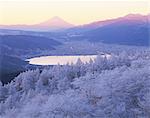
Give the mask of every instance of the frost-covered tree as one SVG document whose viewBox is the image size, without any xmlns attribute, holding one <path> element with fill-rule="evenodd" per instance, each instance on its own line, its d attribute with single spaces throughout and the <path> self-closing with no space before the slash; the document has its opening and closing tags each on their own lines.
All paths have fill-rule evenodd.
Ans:
<svg viewBox="0 0 150 118">
<path fill-rule="evenodd" d="M 4 86 L 0 83 L 0 118 L 8 118 L 12 117 L 17 118 L 149 118 L 150 116 L 150 75 L 150 63 L 149 58 L 150 56 L 148 51 L 132 51 L 129 49 L 125 52 L 120 53 L 120 49 L 117 53 L 112 53 L 110 57 L 105 56 L 100 56 L 95 60 L 85 64 L 78 60 L 77 64 L 68 65 L 61 66 L 59 65 L 51 67 L 47 67 L 41 70 L 31 70 L 22 73 L 17 77 L 10 83 Z"/>
</svg>

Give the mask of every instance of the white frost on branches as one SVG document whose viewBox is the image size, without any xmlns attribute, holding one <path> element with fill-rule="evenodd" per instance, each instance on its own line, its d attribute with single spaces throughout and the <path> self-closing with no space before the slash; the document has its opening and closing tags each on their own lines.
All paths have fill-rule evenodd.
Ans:
<svg viewBox="0 0 150 118">
<path fill-rule="evenodd" d="M 76 65 L 66 65 L 62 66 L 58 65 L 53 67 L 46 68 L 41 71 L 37 69 L 38 70 L 32 70 L 22 73 L 13 81 L 7 85 L 3 86 L 0 83 L 0 118 L 150 118 L 150 62 L 149 60 L 150 54 L 146 53 L 141 55 L 137 54 L 133 55 L 128 55 L 128 53 L 123 53 L 120 55 L 112 55 L 110 59 L 99 57 L 93 62 L 92 59 L 89 64 L 84 64 L 79 59 Z"/>
</svg>

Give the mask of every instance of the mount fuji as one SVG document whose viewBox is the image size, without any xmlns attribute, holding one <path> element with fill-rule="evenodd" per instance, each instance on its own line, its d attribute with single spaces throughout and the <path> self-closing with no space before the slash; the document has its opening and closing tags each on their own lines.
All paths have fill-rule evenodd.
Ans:
<svg viewBox="0 0 150 118">
<path fill-rule="evenodd" d="M 39 23 L 31 25 L 22 24 L 12 25 L 0 25 L 0 28 L 3 29 L 23 30 L 28 30 L 43 31 L 53 31 L 65 29 L 69 28 L 74 27 L 74 25 L 69 23 L 62 19 L 56 16 L 46 21 Z"/>
</svg>

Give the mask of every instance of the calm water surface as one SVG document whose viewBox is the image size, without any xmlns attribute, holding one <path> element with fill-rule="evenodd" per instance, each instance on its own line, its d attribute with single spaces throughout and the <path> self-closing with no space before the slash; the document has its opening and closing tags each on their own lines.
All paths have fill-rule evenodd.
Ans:
<svg viewBox="0 0 150 118">
<path fill-rule="evenodd" d="M 76 55 L 74 56 L 45 56 L 37 57 L 29 59 L 26 60 L 29 61 L 30 64 L 39 65 L 58 65 L 56 64 L 64 65 L 68 63 L 71 64 L 71 63 L 75 64 L 79 58 L 80 58 L 83 63 L 89 62 L 91 58 L 93 60 L 98 56 L 96 55 Z"/>
</svg>

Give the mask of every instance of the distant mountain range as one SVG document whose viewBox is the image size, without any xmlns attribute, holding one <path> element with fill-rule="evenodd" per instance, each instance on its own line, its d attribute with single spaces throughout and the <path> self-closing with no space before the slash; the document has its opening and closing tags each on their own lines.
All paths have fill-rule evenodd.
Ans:
<svg viewBox="0 0 150 118">
<path fill-rule="evenodd" d="M 73 25 L 66 22 L 60 18 L 59 17 L 55 17 L 45 22 L 44 22 L 34 25 L 27 26 L 26 28 L 30 29 L 38 29 L 43 30 L 43 29 L 47 30 L 53 27 L 54 29 L 54 26 L 57 30 L 60 29 L 65 29 L 58 33 L 51 32 L 39 33 L 30 32 L 30 35 L 34 35 L 38 36 L 38 34 L 42 36 L 51 37 L 58 40 L 61 39 L 69 41 L 74 40 L 82 41 L 83 40 L 87 40 L 91 42 L 98 42 L 118 44 L 132 45 L 145 46 L 149 45 L 150 35 L 149 37 L 150 25 L 150 15 L 132 14 L 130 14 L 125 16 L 113 19 L 110 19 L 102 21 L 98 21 L 78 26 L 73 26 Z M 29 32 L 19 31 L 21 32 L 15 31 L 6 31 L 2 30 L 0 33 L 3 35 L 7 34 L 7 35 L 12 32 L 13 35 L 15 35 L 15 32 L 19 35 L 18 33 L 21 33 L 21 35 L 28 35 Z M 11 26 L 10 25 L 11 29 L 16 29 L 16 27 L 15 26 Z M 7 28 L 7 26 L 4 27 Z"/>
<path fill-rule="evenodd" d="M 100 21 L 90 22 L 92 23 L 86 24 L 81 25 L 68 29 L 68 31 L 78 32 L 77 33 L 79 32 L 92 30 L 103 27 L 107 25 L 110 25 L 114 23 L 122 23 L 120 22 L 125 23 L 133 23 L 142 22 L 140 23 L 146 22 L 150 22 L 150 15 L 133 14 L 132 14 L 128 14 L 128 15 L 122 17 L 111 19 Z"/>
<path fill-rule="evenodd" d="M 89 39 L 89 41 L 95 42 L 99 41 L 105 43 L 123 44 L 128 45 L 146 46 L 149 46 L 150 36 L 150 27 L 149 16 L 135 15 L 131 14 L 133 15 L 128 15 L 124 17 L 120 18 L 119 18 L 115 20 L 111 23 L 107 24 L 106 23 L 101 27 L 97 27 L 97 28 L 84 33 L 82 34 Z"/>
<path fill-rule="evenodd" d="M 106 25 L 107 25 L 118 22 L 122 22 L 126 23 L 130 22 L 133 23 L 141 21 L 143 22 L 147 22 L 147 21 L 150 17 L 150 15 L 133 14 L 130 14 L 122 17 L 111 19 L 104 20 L 102 21 L 98 21 L 92 22 L 88 24 L 78 25 L 80 26 L 74 26 L 74 25 L 69 23 L 57 16 L 54 17 L 46 21 L 39 23 L 31 25 L 22 24 L 14 25 L 0 25 L 0 29 L 7 29 L 18 30 L 16 29 L 21 30 L 27 30 L 44 31 L 52 31 L 56 30 L 69 29 L 66 31 L 82 31 L 80 30 L 86 31 L 102 27 Z"/>
<path fill-rule="evenodd" d="M 21 30 L 28 30 L 43 31 L 54 31 L 67 29 L 73 27 L 74 27 L 74 25 L 67 22 L 60 18 L 56 16 L 57 17 L 54 17 L 48 20 L 37 24 L 31 25 L 23 25 L 25 24 L 21 25 L 0 25 L 0 28 L 2 29 L 6 29 Z"/>
<path fill-rule="evenodd" d="M 69 29 L 68 31 L 68 35 L 69 35 L 71 39 L 76 40 L 87 40 L 91 42 L 101 42 L 109 44 L 119 44 L 128 45 L 145 46 L 149 46 L 150 36 L 150 15 L 131 14 L 128 15 L 123 17 L 103 21 L 99 21 L 84 25 Z"/>
</svg>

